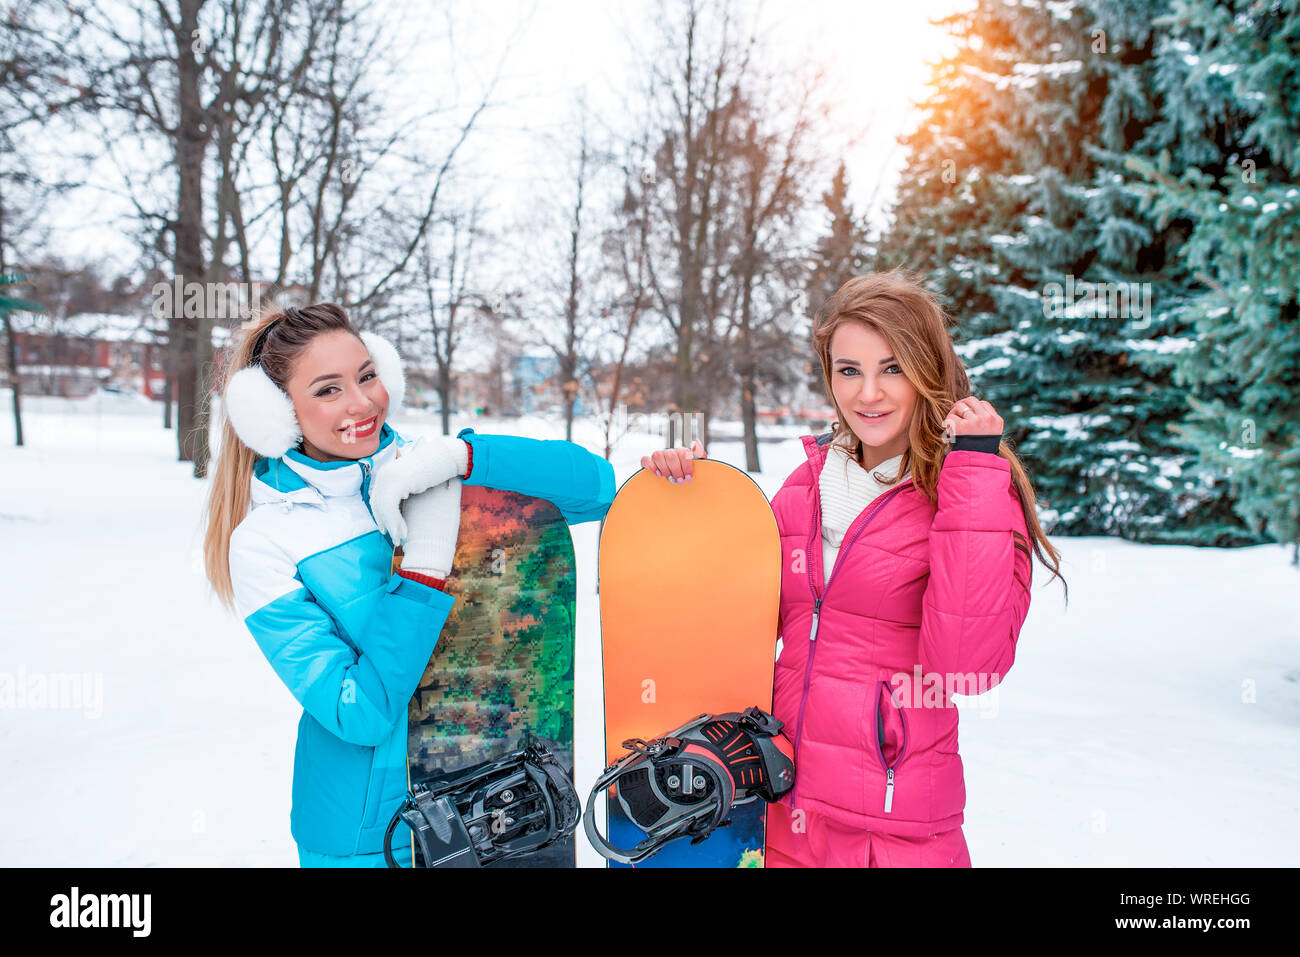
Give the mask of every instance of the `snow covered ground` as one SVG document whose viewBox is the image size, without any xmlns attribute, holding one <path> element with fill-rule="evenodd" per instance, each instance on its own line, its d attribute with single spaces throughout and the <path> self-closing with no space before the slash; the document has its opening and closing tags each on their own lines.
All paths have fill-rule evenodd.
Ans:
<svg viewBox="0 0 1300 957">
<path fill-rule="evenodd" d="M 208 484 L 192 478 L 155 404 L 103 397 L 95 402 L 32 401 L 27 405 L 25 448 L 15 448 L 7 392 L 0 394 L 0 680 L 27 687 L 35 674 L 63 684 L 62 707 L 17 698 L 0 705 L 0 802 L 8 822 L 0 832 L 0 866 L 297 866 L 288 824 L 293 747 L 300 707 L 268 667 L 243 625 L 212 598 L 202 572 L 200 519 Z M 1234 550 L 1139 546 L 1103 538 L 1060 538 L 1072 602 L 1065 612 L 1060 584 L 1035 564 L 1035 598 L 1021 637 L 1016 665 L 998 690 L 962 701 L 961 739 L 968 793 L 965 832 L 975 866 L 1297 866 L 1300 860 L 1300 575 L 1278 545 Z M 577 786 L 584 792 L 600 771 L 600 674 L 595 579 L 596 522 L 574 528 L 579 565 Z M 795 439 L 761 444 L 763 471 L 756 479 L 770 497 L 803 456 Z M 546 438 L 563 438 L 562 424 L 540 419 L 501 421 L 463 419 L 453 425 Z M 642 434 L 627 438 L 613 454 L 617 479 L 625 480 L 658 440 Z M 739 466 L 744 458 L 740 442 L 719 440 L 709 455 Z M 436 432 L 435 421 L 404 416 L 394 423 L 404 433 Z M 596 424 L 583 422 L 575 439 L 599 451 Z M 580 837 L 580 863 L 600 863 Z"/>
</svg>

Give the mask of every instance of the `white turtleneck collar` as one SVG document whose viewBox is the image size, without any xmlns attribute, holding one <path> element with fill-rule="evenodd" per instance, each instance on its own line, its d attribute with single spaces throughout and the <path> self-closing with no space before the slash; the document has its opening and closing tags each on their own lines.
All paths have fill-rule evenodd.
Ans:
<svg viewBox="0 0 1300 957">
<path fill-rule="evenodd" d="M 902 464 L 902 453 L 881 463 L 869 471 L 858 464 L 844 444 L 837 441 L 831 443 L 827 450 L 827 456 L 819 477 L 819 486 L 821 502 L 823 544 L 837 549 L 851 524 L 877 497 L 908 478 L 910 471 L 899 478 L 898 483 L 890 482 Z M 877 481 L 877 474 L 885 481 Z"/>
</svg>

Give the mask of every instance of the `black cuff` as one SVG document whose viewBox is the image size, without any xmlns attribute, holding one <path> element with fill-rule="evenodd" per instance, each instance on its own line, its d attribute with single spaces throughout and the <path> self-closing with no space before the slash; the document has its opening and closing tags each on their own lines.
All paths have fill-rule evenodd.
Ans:
<svg viewBox="0 0 1300 957">
<path fill-rule="evenodd" d="M 951 451 L 976 451 L 997 454 L 1001 439 L 1001 434 L 985 435 L 971 435 L 963 434 L 956 437 Z"/>
</svg>

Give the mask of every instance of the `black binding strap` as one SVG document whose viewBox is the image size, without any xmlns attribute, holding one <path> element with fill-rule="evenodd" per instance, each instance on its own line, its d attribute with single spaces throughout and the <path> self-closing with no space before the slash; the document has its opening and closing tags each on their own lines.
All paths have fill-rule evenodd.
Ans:
<svg viewBox="0 0 1300 957">
<path fill-rule="evenodd" d="M 570 836 L 576 827 L 582 806 L 568 776 L 541 739 L 537 739 L 521 750 L 450 775 L 438 775 L 426 781 L 414 783 L 404 803 L 392 817 L 384 836 L 385 861 L 391 868 L 399 867 L 392 854 L 392 836 L 399 821 L 411 828 L 413 845 L 419 848 L 424 867 L 479 867 L 538 851 Z"/>
</svg>

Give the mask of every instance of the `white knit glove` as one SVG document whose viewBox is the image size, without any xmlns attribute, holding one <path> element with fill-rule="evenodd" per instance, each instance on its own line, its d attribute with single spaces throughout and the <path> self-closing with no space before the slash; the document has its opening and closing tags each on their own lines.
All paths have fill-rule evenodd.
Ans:
<svg viewBox="0 0 1300 957">
<path fill-rule="evenodd" d="M 397 543 L 406 537 L 406 526 L 399 506 L 404 498 L 463 475 L 468 467 L 469 447 L 462 439 L 440 436 L 422 439 L 402 449 L 397 457 L 373 474 L 369 493 L 371 511 L 378 527 Z"/>
<path fill-rule="evenodd" d="M 402 506 L 406 528 L 410 531 L 403 546 L 402 570 L 445 579 L 451 570 L 458 535 L 460 516 L 461 480 L 453 479 L 447 482 L 409 497 Z"/>
</svg>

